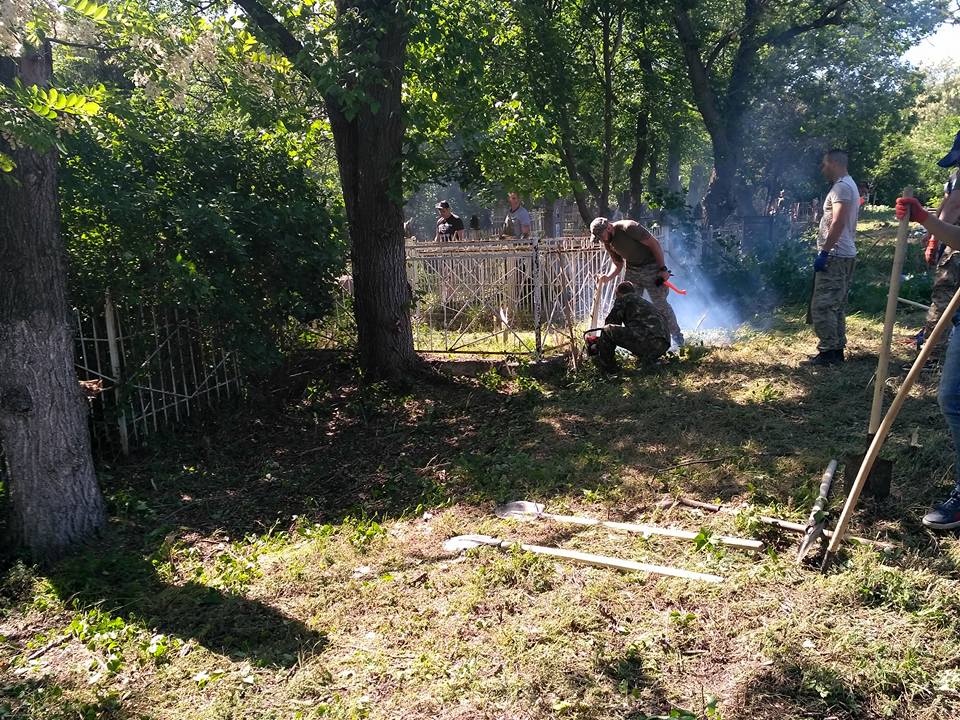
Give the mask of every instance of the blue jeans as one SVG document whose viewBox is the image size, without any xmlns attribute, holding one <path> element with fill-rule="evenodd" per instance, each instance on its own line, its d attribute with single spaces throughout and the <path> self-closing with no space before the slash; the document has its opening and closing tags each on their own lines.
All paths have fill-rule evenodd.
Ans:
<svg viewBox="0 0 960 720">
<path fill-rule="evenodd" d="M 953 441 L 956 454 L 955 469 L 955 485 L 960 490 L 960 333 L 955 329 L 960 322 L 960 312 L 954 318 L 947 349 L 944 356 L 942 374 L 939 387 L 938 396 L 939 405 L 949 427 Z"/>
</svg>

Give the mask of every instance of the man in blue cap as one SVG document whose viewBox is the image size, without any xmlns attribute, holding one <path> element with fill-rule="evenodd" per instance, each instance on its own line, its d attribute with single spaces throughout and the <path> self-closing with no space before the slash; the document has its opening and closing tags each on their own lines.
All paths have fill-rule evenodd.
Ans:
<svg viewBox="0 0 960 720">
<path fill-rule="evenodd" d="M 943 243 L 932 233 L 927 234 L 925 250 L 925 259 L 930 266 L 935 268 L 935 277 L 931 297 L 931 303 L 921 337 L 925 338 L 929 336 L 960 283 L 960 252 Z M 960 218 L 960 187 L 957 168 L 960 164 L 960 132 L 958 132 L 949 153 L 937 164 L 946 169 L 954 168 L 954 172 L 944 187 L 944 195 L 937 216 L 939 220 L 948 224 L 955 224 Z M 933 362 L 938 362 L 942 357 L 948 339 L 945 335 L 941 340 L 931 356 Z"/>
</svg>

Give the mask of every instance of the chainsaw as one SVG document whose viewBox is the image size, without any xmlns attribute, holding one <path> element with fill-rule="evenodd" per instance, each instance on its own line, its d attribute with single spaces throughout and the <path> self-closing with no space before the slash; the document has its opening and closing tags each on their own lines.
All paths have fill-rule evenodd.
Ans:
<svg viewBox="0 0 960 720">
<path fill-rule="evenodd" d="M 600 334 L 604 328 L 599 327 L 586 330 L 583 334 L 584 338 L 586 354 L 590 356 L 595 356 L 599 354 L 599 350 L 598 343 L 600 338 Z"/>
</svg>

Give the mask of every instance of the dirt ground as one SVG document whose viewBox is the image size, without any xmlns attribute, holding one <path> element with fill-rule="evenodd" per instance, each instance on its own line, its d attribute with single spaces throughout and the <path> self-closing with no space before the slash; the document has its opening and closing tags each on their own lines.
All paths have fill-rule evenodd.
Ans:
<svg viewBox="0 0 960 720">
<path fill-rule="evenodd" d="M 765 331 L 741 331 L 727 348 L 688 347 L 653 374 L 630 370 L 608 381 L 589 370 L 541 382 L 524 373 L 507 381 L 495 374 L 418 385 L 405 393 L 360 384 L 345 355 L 305 354 L 280 376 L 297 380 L 261 384 L 248 405 L 161 439 L 126 462 L 101 463 L 100 477 L 110 502 L 111 525 L 102 539 L 51 570 L 14 564 L 5 571 L 0 599 L 0 718 L 337 718 L 525 719 L 701 718 L 732 720 L 960 718 L 960 543 L 954 534 L 931 534 L 919 524 L 922 513 L 949 488 L 953 454 L 935 402 L 935 373 L 914 390 L 884 454 L 895 462 L 893 493 L 886 501 L 864 500 L 851 532 L 890 546 L 849 545 L 830 574 L 793 563 L 799 537 L 758 523 L 760 513 L 804 522 L 827 461 L 863 449 L 880 326 L 876 315 L 850 318 L 851 360 L 842 367 L 814 370 L 797 367 L 815 344 L 799 307 L 764 318 Z M 583 567 L 514 550 L 482 548 L 455 556 L 443 551 L 444 540 L 463 533 L 480 533 L 722 575 L 722 585 Z M 692 542 L 544 522 L 519 523 L 495 518 L 496 503 L 521 499 L 541 501 L 551 511 L 685 528 L 699 534 Z M 736 515 L 657 509 L 660 499 L 681 495 L 739 506 Z M 761 554 L 733 550 L 716 543 L 718 534 L 760 538 L 767 546 Z M 897 389 L 913 351 L 897 342 L 890 391 Z M 921 323 L 920 314 L 901 315 L 900 340 Z M 919 449 L 910 445 L 912 429 L 921 428 Z"/>
</svg>

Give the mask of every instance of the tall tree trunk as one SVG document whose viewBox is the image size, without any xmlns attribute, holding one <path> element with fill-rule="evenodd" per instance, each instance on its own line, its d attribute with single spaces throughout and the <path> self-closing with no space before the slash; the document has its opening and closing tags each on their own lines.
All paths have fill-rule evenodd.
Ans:
<svg viewBox="0 0 960 720">
<path fill-rule="evenodd" d="M 692 167 L 688 185 L 686 200 L 686 204 L 691 207 L 700 205 L 705 193 L 709 179 L 709 171 L 707 167 L 700 163 L 695 163 Z"/>
<path fill-rule="evenodd" d="M 584 223 L 589 225 L 595 216 L 594 212 L 587 200 L 580 174 L 577 168 L 573 149 L 565 132 L 561 128 L 559 152 L 570 181 L 573 196 L 580 215 Z"/>
<path fill-rule="evenodd" d="M 648 190 L 654 190 L 660 185 L 659 174 L 659 166 L 660 154 L 653 143 L 648 159 L 648 173 L 647 182 Z"/>
<path fill-rule="evenodd" d="M 649 128 L 650 114 L 648 110 L 644 109 L 637 113 L 635 129 L 635 145 L 634 154 L 628 171 L 630 188 L 629 187 L 630 200 L 629 217 L 635 220 L 639 219 L 642 212 L 642 195 L 644 187 L 643 173 L 646 166 L 649 152 Z"/>
<path fill-rule="evenodd" d="M 409 21 L 402 4 L 385 0 L 337 0 L 339 63 L 335 87 L 330 88 L 330 75 L 317 59 L 259 0 L 236 0 L 259 30 L 262 40 L 286 56 L 323 94 L 334 138 L 349 228 L 354 285 L 354 309 L 358 330 L 358 353 L 361 367 L 370 379 L 402 380 L 422 364 L 414 350 L 410 316 L 412 293 L 406 276 L 401 183 L 401 157 L 404 129 L 401 93 Z M 352 53 L 350 49 L 367 46 L 374 37 L 372 52 Z M 366 96 L 362 101 L 356 98 L 359 90 Z"/>
<path fill-rule="evenodd" d="M 349 226 L 360 366 L 371 377 L 399 381 L 421 364 L 414 350 L 411 322 L 412 293 L 406 273 L 401 178 L 404 128 L 401 92 L 407 36 L 408 19 L 402 15 L 401 4 L 380 0 L 338 0 L 340 48 L 359 47 L 369 40 L 371 20 L 378 37 L 373 68 L 341 67 L 341 82 L 349 91 L 355 90 L 348 70 L 361 70 L 352 76 L 363 78 L 363 72 L 380 79 L 362 84 L 368 98 L 349 118 L 337 96 L 328 95 L 326 105 L 331 122 Z"/>
<path fill-rule="evenodd" d="M 23 146 L 13 149 L 0 137 L 0 150 L 11 156 L 17 165 L 12 178 L 0 178 L 0 433 L 9 479 L 9 531 L 11 544 L 38 558 L 54 559 L 95 533 L 104 524 L 104 509 L 92 458 L 87 411 L 74 366 L 74 338 L 67 295 L 66 253 L 60 235 L 56 150 L 39 153 Z M 52 77 L 52 57 L 48 42 L 37 49 L 26 47 L 20 60 L 1 59 L 0 80 L 9 85 L 16 76 L 26 86 L 48 87 Z"/>
<path fill-rule="evenodd" d="M 611 158 L 613 151 L 613 106 L 614 102 L 613 79 L 614 43 L 612 21 L 611 4 L 607 3 L 600 13 L 602 36 L 601 46 L 603 73 L 603 144 L 600 193 L 597 199 L 597 205 L 602 215 L 606 216 L 610 214 L 609 202 L 610 186 Z"/>
<path fill-rule="evenodd" d="M 695 101 L 711 140 L 714 157 L 714 170 L 703 203 L 707 224 L 720 225 L 734 210 L 732 193 L 733 179 L 737 169 L 736 154 L 731 148 L 723 115 L 723 109 L 711 82 L 708 69 L 701 55 L 700 42 L 686 7 L 676 0 L 673 18 L 688 72 Z"/>
<path fill-rule="evenodd" d="M 682 192 L 682 185 L 680 175 L 680 171 L 682 147 L 682 137 L 679 131 L 675 129 L 669 134 L 669 139 L 666 170 L 667 176 L 667 189 L 672 193 L 678 193 Z"/>
</svg>

